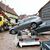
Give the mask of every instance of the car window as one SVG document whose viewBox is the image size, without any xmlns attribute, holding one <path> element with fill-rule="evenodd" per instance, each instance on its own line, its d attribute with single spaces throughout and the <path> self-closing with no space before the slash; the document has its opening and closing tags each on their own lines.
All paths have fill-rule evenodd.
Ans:
<svg viewBox="0 0 50 50">
<path fill-rule="evenodd" d="M 36 39 L 31 38 L 33 39 L 25 39 L 22 41 L 26 41 L 27 42 L 28 41 L 30 42 Z"/>
<path fill-rule="evenodd" d="M 39 26 L 43 26 L 42 27 L 46 25 L 46 22 L 44 22 Z"/>
<path fill-rule="evenodd" d="M 36 19 L 36 17 L 29 17 L 24 19 L 23 18 L 23 22 L 30 21 L 28 20 Z"/>
<path fill-rule="evenodd" d="M 21 24 L 27 21 L 28 21 L 38 18 L 36 16 L 32 16 L 32 17 L 25 18 L 20 21 L 19 24 Z"/>
<path fill-rule="evenodd" d="M 46 23 L 48 25 L 50 25 L 50 20 L 47 20 Z"/>
</svg>

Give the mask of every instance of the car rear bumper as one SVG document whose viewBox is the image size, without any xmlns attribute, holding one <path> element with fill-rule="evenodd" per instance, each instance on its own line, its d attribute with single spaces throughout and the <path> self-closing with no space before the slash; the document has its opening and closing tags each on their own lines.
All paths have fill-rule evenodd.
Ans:
<svg viewBox="0 0 50 50">
<path fill-rule="evenodd" d="M 40 45 L 40 42 L 38 41 L 34 41 L 30 43 L 29 42 L 27 43 L 19 42 L 19 45 L 22 46 L 31 46 L 36 45 Z M 29 44 L 28 45 L 28 43 L 29 43 Z"/>
</svg>

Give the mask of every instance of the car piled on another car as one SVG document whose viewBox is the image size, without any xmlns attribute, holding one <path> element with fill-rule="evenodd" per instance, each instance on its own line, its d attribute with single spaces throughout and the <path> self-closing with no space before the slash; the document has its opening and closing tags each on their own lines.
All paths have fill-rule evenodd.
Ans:
<svg viewBox="0 0 50 50">
<path fill-rule="evenodd" d="M 36 16 L 31 16 L 33 17 L 26 18 L 22 20 L 19 21 L 15 27 L 11 28 L 9 32 L 11 33 L 9 34 L 15 34 L 19 32 L 20 30 L 29 29 L 33 29 L 37 28 L 41 23 L 42 25 L 42 21 L 40 17 Z M 18 25 L 18 26 L 17 27 L 17 25 Z"/>
</svg>

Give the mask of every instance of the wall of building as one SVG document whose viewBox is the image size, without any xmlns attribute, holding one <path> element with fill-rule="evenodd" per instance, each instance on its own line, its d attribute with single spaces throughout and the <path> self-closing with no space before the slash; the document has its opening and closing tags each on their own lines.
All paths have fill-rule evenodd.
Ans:
<svg viewBox="0 0 50 50">
<path fill-rule="evenodd" d="M 46 20 L 50 19 L 50 3 L 46 4 L 39 12 L 39 16 L 43 19 Z"/>
<path fill-rule="evenodd" d="M 5 12 L 7 13 L 4 14 L 10 18 L 10 22 L 12 23 L 16 23 L 16 21 L 18 18 L 18 16 Z"/>
<path fill-rule="evenodd" d="M 18 19 L 18 16 L 11 14 L 6 12 L 5 14 L 9 17 L 15 18 Z"/>
</svg>

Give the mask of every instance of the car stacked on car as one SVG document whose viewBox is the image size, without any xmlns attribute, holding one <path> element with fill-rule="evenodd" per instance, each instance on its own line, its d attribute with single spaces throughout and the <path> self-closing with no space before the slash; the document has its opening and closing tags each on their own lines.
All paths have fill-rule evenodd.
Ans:
<svg viewBox="0 0 50 50">
<path fill-rule="evenodd" d="M 38 35 L 38 33 L 45 32 L 45 31 L 50 31 L 50 25 L 48 21 L 42 22 L 41 18 L 37 16 L 32 16 L 33 17 L 25 18 L 25 19 L 21 20 L 17 23 L 17 25 L 12 28 L 10 28 L 9 33 L 14 35 L 14 34 L 17 34 L 17 36 L 19 36 L 20 38 L 18 38 L 19 41 L 18 41 L 17 46 L 19 46 L 19 47 L 23 47 L 23 46 L 30 46 L 31 45 L 32 46 L 32 45 L 40 45 L 40 41 L 39 41 L 39 38 L 36 37 L 35 39 L 33 36 L 35 35 Z M 29 36 L 29 38 L 22 38 L 22 37 L 20 37 L 20 36 L 22 36 L 22 32 L 24 35 L 26 34 L 26 35 L 28 35 L 27 37 Z M 27 31 L 25 31 L 27 29 L 29 30 L 28 32 Z M 25 32 L 25 34 L 23 32 Z M 42 46 L 41 49 L 42 49 Z M 31 31 L 29 32 L 29 31 Z M 30 36 L 30 35 L 32 35 Z M 24 31 L 23 31 L 24 30 Z M 29 33 L 30 33 L 30 34 Z M 29 34 L 29 35 L 28 35 Z M 32 38 L 33 37 L 33 38 Z M 43 43 L 42 43 L 43 44 Z M 47 45 L 48 46 L 48 45 Z"/>
<path fill-rule="evenodd" d="M 33 29 L 37 28 L 41 23 L 42 25 L 42 21 L 40 17 L 36 16 L 31 16 L 33 17 L 26 18 L 18 22 L 16 26 L 12 28 L 11 28 L 9 32 L 11 33 L 9 34 L 15 34 L 19 32 L 20 30 L 29 29 Z M 18 25 L 18 26 L 17 27 L 17 25 Z"/>
</svg>

